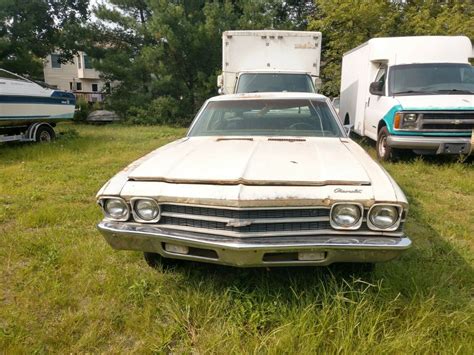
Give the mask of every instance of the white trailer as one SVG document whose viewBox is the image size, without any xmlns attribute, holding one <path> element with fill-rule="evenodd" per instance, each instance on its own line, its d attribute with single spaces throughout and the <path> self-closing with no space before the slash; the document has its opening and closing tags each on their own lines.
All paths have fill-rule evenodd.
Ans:
<svg viewBox="0 0 474 355">
<path fill-rule="evenodd" d="M 382 160 L 392 159 L 400 149 L 410 149 L 420 154 L 470 154 L 472 146 L 472 132 L 474 128 L 474 71 L 468 60 L 472 55 L 472 44 L 468 37 L 461 36 L 419 36 L 411 37 L 374 38 L 343 55 L 342 66 L 339 115 L 344 124 L 352 124 L 357 134 L 371 138 L 377 142 L 377 155 Z"/>
<path fill-rule="evenodd" d="M 322 36 L 320 32 L 264 30 L 258 31 L 247 31 L 225 31 L 222 36 L 222 74 L 218 78 L 219 92 L 225 94 L 248 92 L 277 91 L 292 91 L 315 92 L 315 84 L 319 82 L 319 78 Z"/>
</svg>

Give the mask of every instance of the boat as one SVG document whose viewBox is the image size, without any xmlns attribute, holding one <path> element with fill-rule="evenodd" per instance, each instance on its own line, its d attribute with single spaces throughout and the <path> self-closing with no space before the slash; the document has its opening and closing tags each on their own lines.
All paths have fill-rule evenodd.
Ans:
<svg viewBox="0 0 474 355">
<path fill-rule="evenodd" d="M 30 80 L 9 71 L 0 68 L 0 130 L 4 130 L 10 128 L 22 127 L 26 128 L 36 123 L 44 123 L 54 127 L 57 122 L 73 119 L 76 101 L 74 94 L 69 92 L 44 87 Z"/>
</svg>

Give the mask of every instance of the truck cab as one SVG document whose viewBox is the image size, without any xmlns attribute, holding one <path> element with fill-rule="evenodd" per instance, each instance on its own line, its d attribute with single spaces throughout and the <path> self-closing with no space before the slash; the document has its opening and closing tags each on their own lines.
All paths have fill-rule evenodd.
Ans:
<svg viewBox="0 0 474 355">
<path fill-rule="evenodd" d="M 282 31 L 266 30 L 264 31 L 227 31 L 223 33 L 223 67 L 217 83 L 220 94 L 263 92 L 298 92 L 315 93 L 320 81 L 319 74 L 321 43 L 321 32 L 293 31 Z"/>
<path fill-rule="evenodd" d="M 377 154 L 380 160 L 391 160 L 402 150 L 412 150 L 418 154 L 471 154 L 473 146 L 474 112 L 474 69 L 469 63 L 469 59 L 472 55 L 472 46 L 468 37 L 430 36 L 417 37 L 381 38 L 374 39 L 344 55 L 341 82 L 341 99 L 340 118 L 347 124 L 354 124 L 354 131 L 361 136 L 366 136 L 376 141 Z"/>
</svg>

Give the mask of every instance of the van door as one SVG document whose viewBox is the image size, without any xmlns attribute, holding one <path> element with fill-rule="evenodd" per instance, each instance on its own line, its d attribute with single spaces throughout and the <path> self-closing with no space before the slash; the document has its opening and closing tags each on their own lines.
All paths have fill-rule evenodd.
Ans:
<svg viewBox="0 0 474 355">
<path fill-rule="evenodd" d="M 390 109 L 391 107 L 392 99 L 386 96 L 387 90 L 386 80 L 387 76 L 387 65 L 382 64 L 379 69 L 373 81 L 379 82 L 382 87 L 382 93 L 379 95 L 368 93 L 367 101 L 365 105 L 364 126 L 364 131 L 365 135 L 375 140 L 377 139 L 377 131 L 379 122 Z M 366 91 L 370 91 L 368 87 Z M 369 86 L 370 84 L 372 81 L 369 82 Z"/>
</svg>

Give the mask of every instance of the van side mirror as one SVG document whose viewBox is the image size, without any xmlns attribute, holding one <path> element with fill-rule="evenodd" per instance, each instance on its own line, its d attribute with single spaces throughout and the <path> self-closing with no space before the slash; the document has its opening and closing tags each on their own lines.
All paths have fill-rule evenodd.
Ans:
<svg viewBox="0 0 474 355">
<path fill-rule="evenodd" d="M 317 78 L 314 78 L 314 85 L 316 92 L 319 92 L 321 89 L 322 85 L 322 81 L 319 77 L 315 77 Z"/>
<path fill-rule="evenodd" d="M 219 94 L 223 94 L 223 75 L 221 74 L 217 76 L 217 82 L 218 92 Z"/>
<path fill-rule="evenodd" d="M 354 125 L 352 124 L 348 124 L 343 126 L 345 133 L 349 136 L 352 129 Z"/>
<path fill-rule="evenodd" d="M 377 82 L 372 82 L 369 87 L 369 91 L 372 95 L 383 96 L 384 94 L 383 90 L 384 86 L 384 84 L 383 82 L 375 81 Z"/>
</svg>

